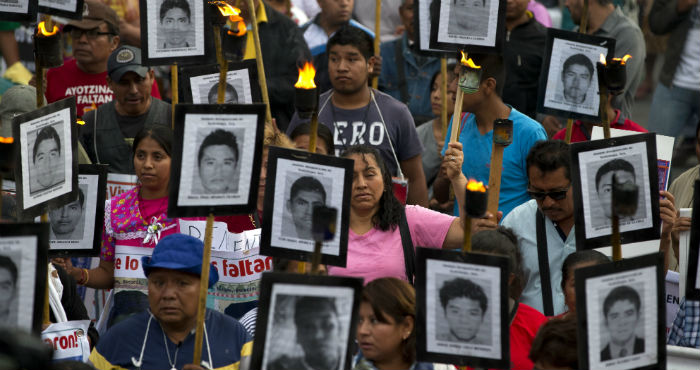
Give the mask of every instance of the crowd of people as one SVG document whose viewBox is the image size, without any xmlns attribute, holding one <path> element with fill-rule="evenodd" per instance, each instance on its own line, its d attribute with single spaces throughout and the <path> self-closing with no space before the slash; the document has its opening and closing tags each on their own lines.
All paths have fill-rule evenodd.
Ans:
<svg viewBox="0 0 700 370">
<path fill-rule="evenodd" d="M 418 362 L 415 248 L 460 249 L 465 231 L 473 233 L 472 252 L 507 258 L 510 369 L 576 369 L 578 365 L 575 269 L 609 263 L 611 258 L 595 250 L 577 249 L 575 206 L 571 146 L 566 141 L 565 118 L 537 111 L 538 101 L 550 86 L 540 85 L 548 28 L 579 29 L 586 18 L 586 34 L 615 39 L 615 58 L 630 54 L 623 91 L 609 98 L 605 113 L 612 128 L 684 138 L 694 127 L 693 147 L 700 162 L 700 3 L 696 0 L 589 0 L 548 1 L 508 0 L 505 11 L 505 37 L 501 54 L 468 54 L 481 71 L 476 92 L 463 94 L 462 106 L 455 107 L 461 64 L 451 58 L 444 76 L 439 57 L 418 50 L 417 1 L 383 0 L 380 52 L 374 53 L 374 0 L 254 0 L 255 9 L 249 9 L 246 1 L 236 2 L 249 29 L 251 11 L 256 15 L 273 122 L 265 124 L 259 185 L 255 212 L 216 217 L 232 234 L 262 228 L 269 147 L 309 150 L 312 124 L 294 109 L 294 86 L 301 61 L 313 61 L 319 90 L 316 153 L 353 160 L 346 267 L 324 266 L 327 275 L 354 277 L 364 280 L 352 353 L 354 369 L 453 369 L 454 365 Z M 53 258 L 50 264 L 60 296 L 51 302 L 51 322 L 90 319 L 76 288 L 121 289 L 130 285 L 115 273 L 115 256 L 128 247 L 149 248 L 141 263 L 148 287 L 115 294 L 104 333 L 89 327 L 90 365 L 97 369 L 129 368 L 158 369 L 248 368 L 255 334 L 258 309 L 254 303 L 243 312 L 206 311 L 202 364 L 192 364 L 203 245 L 198 239 L 180 234 L 179 221 L 201 221 L 205 218 L 171 218 L 167 216 L 173 147 L 171 89 L 166 69 L 148 67 L 142 57 L 137 1 L 86 0 L 82 20 L 69 20 L 60 28 L 68 54 L 62 66 L 48 70 L 41 86 L 48 104 L 74 95 L 79 119 L 78 162 L 104 164 L 110 173 L 136 175 L 138 185 L 96 207 L 105 215 L 98 266 L 86 269 L 70 258 Z M 344 356 L 324 344 L 339 333 L 336 303 L 300 297 L 292 310 L 301 352 L 269 363 L 268 369 L 336 370 Z M 12 137 L 12 118 L 36 110 L 36 79 L 20 60 L 11 34 L 20 24 L 0 21 L 0 51 L 7 67 L 0 86 L 0 136 Z M 679 233 L 691 230 L 691 218 L 680 217 L 680 208 L 692 208 L 694 183 L 700 178 L 699 164 L 677 177 L 658 193 L 661 225 L 658 253 L 664 256 L 664 270 L 679 270 Z M 450 330 L 440 335 L 444 340 L 474 342 L 488 305 L 488 292 L 468 280 L 454 279 L 439 290 L 439 306 Z M 608 295 L 603 305 L 604 325 L 615 333 L 600 353 L 601 362 L 644 351 L 644 340 L 632 330 L 640 316 L 640 297 L 636 290 L 619 288 Z M 220 129 L 205 138 L 196 159 L 204 193 L 227 193 L 233 188 L 230 179 L 243 154 L 234 134 Z M 467 221 L 465 188 L 469 179 L 489 183 L 495 120 L 512 120 L 512 143 L 503 150 L 498 212 Z M 285 205 L 294 217 L 289 232 L 308 240 L 310 209 L 330 196 L 314 177 L 301 177 L 292 185 Z M 192 24 L 189 0 L 164 0 L 159 3 L 158 27 L 166 31 L 163 48 L 189 47 L 187 30 Z M 562 99 L 575 105 L 590 99 L 594 64 L 582 53 L 562 61 Z M 40 173 L 35 187 L 54 187 L 62 145 L 51 125 L 37 135 L 32 158 Z M 682 299 L 667 344 L 700 348 L 700 301 Z M 634 165 L 611 161 L 596 173 L 595 188 L 607 218 L 613 180 L 635 182 Z M 0 256 L 0 322 L 15 320 L 11 306 L 19 294 L 17 267 L 10 257 Z M 86 206 L 83 190 L 64 207 L 50 211 L 52 239 L 68 239 Z M 600 120 L 574 120 L 570 142 L 589 141 Z M 653 90 L 648 126 L 635 123 L 635 100 Z M 2 222 L 19 220 L 13 191 L 2 192 Z M 660 50 L 654 38 L 668 35 L 660 76 L 654 85 L 653 63 Z M 275 258 L 274 271 L 292 273 L 305 269 L 296 261 Z M 232 52 L 250 60 L 257 57 L 249 31 L 246 49 Z M 244 96 L 228 83 L 226 105 Z M 452 28 L 475 20 L 458 12 Z M 217 283 L 220 273 L 212 264 L 207 286 Z M 451 118 L 456 108 L 463 114 L 442 125 L 441 112 Z M 677 139 L 677 157 L 692 157 Z M 549 272 L 541 275 L 543 247 Z M 311 307 L 325 315 L 306 315 Z M 448 95 L 441 94 L 444 78 Z M 207 93 L 210 104 L 216 90 Z M 475 2 L 480 10 L 488 2 Z"/>
</svg>

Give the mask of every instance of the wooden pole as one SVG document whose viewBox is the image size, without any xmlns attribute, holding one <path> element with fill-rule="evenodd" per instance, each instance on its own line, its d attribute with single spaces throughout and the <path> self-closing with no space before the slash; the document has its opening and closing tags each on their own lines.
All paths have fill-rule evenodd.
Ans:
<svg viewBox="0 0 700 370">
<path fill-rule="evenodd" d="M 465 220 L 463 240 L 462 253 L 469 253 L 472 251 L 471 238 L 471 230 L 472 222 L 471 217 L 467 216 L 466 214 Z M 462 208 L 461 212 L 465 212 Z"/>
<path fill-rule="evenodd" d="M 573 120 L 574 119 L 570 118 L 568 120 L 567 118 L 566 131 L 565 141 L 568 145 L 569 144 L 571 143 L 571 139 L 573 127 Z"/>
<path fill-rule="evenodd" d="M 193 364 L 199 366 L 201 362 L 204 327 L 204 322 L 206 310 L 206 304 L 208 292 L 209 270 L 210 260 L 214 218 L 214 214 L 209 214 L 206 221 L 204 245 L 202 260 L 198 306 L 195 335 L 194 353 L 193 360 Z"/>
<path fill-rule="evenodd" d="M 272 120 L 271 111 L 267 86 L 264 67 L 260 42 L 258 26 L 256 16 L 255 0 L 246 0 L 248 5 L 248 10 L 250 17 L 250 21 L 252 24 L 253 37 L 255 49 L 259 81 L 261 89 L 263 101 L 266 105 L 266 123 L 272 125 Z"/>
<path fill-rule="evenodd" d="M 612 217 L 612 237 L 611 235 L 612 253 L 613 261 L 618 261 L 622 259 L 622 255 L 620 235 L 619 224 L 619 217 L 613 210 Z"/>
<path fill-rule="evenodd" d="M 316 146 L 318 134 L 317 132 L 318 130 L 318 114 L 315 109 L 312 115 L 310 126 L 309 145 L 308 151 L 311 153 L 316 153 Z"/>
<path fill-rule="evenodd" d="M 447 85 L 448 81 L 447 76 L 447 66 L 446 57 L 442 56 L 441 59 L 441 101 L 442 103 L 441 108 L 441 112 L 440 119 L 441 117 L 442 138 L 444 142 L 448 125 L 447 102 Z"/>
<path fill-rule="evenodd" d="M 608 140 L 611 136 L 610 125 L 608 114 L 608 97 L 609 93 L 607 87 L 601 84 L 600 89 L 600 112 L 604 133 L 604 138 Z"/>
<path fill-rule="evenodd" d="M 500 190 L 502 170 L 503 157 L 505 146 L 499 145 L 494 142 L 492 146 L 492 151 L 490 173 L 488 186 L 489 192 L 488 196 L 487 211 L 490 212 L 495 220 L 497 218 Z"/>
<path fill-rule="evenodd" d="M 219 26 L 214 26 L 214 38 L 216 54 L 216 58 L 220 68 L 219 75 L 219 79 L 217 89 L 217 104 L 223 104 L 225 100 L 225 95 L 226 83 L 228 67 L 228 61 L 224 58 L 222 50 L 221 31 Z"/>
<path fill-rule="evenodd" d="M 314 253 L 312 257 L 312 267 L 310 271 L 311 274 L 315 275 L 319 273 L 319 268 L 321 260 L 321 254 L 322 242 L 318 241 L 315 241 L 314 248 Z"/>
<path fill-rule="evenodd" d="M 583 9 L 579 27 L 579 32 L 584 34 L 587 33 L 587 26 L 589 13 L 588 8 L 589 10 L 589 0 L 583 0 Z"/>
<path fill-rule="evenodd" d="M 36 69 L 36 104 L 37 108 L 43 107 L 44 103 L 43 93 L 44 85 L 44 69 L 41 64 L 38 60 L 35 67 Z"/>
<path fill-rule="evenodd" d="M 458 142 L 458 138 L 460 130 L 463 98 L 463 91 L 458 86 L 457 90 L 454 110 L 452 122 L 452 127 L 451 131 L 450 142 Z M 460 71 L 460 77 L 462 75 Z"/>
<path fill-rule="evenodd" d="M 381 12 L 382 0 L 375 0 L 376 7 L 375 10 L 375 30 L 374 45 L 373 43 L 374 49 L 374 56 L 380 55 L 380 51 L 381 17 Z M 377 90 L 378 84 L 378 76 L 373 76 L 371 83 L 371 87 Z"/>
<path fill-rule="evenodd" d="M 171 111 L 172 119 L 170 128 L 174 130 L 175 117 L 175 108 L 179 101 L 178 84 L 178 69 L 176 62 L 171 65 Z"/>
<path fill-rule="evenodd" d="M 49 285 L 51 282 L 48 274 L 44 278 L 47 279 L 47 283 L 45 291 L 45 299 L 43 309 L 43 324 L 47 325 L 51 323 L 50 318 L 49 292 Z M 48 223 L 48 213 L 46 212 L 40 215 L 40 223 Z"/>
</svg>

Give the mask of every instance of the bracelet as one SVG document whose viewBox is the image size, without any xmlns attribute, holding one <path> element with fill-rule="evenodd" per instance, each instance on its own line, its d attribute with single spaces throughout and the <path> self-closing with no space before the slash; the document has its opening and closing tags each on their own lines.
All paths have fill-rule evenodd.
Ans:
<svg viewBox="0 0 700 370">
<path fill-rule="evenodd" d="M 86 285 L 88 283 L 89 279 L 89 270 L 85 268 L 83 268 L 83 270 L 85 274 L 85 279 L 83 283 L 82 284 L 82 285 Z"/>
<path fill-rule="evenodd" d="M 80 278 L 77 282 L 78 285 L 85 285 L 89 279 L 89 274 L 87 269 L 86 268 L 82 268 L 81 270 L 81 274 Z"/>
</svg>

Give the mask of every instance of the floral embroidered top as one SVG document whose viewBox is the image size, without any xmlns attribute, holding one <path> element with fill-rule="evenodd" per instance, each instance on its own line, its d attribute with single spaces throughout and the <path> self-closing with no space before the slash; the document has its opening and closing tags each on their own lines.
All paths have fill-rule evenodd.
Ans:
<svg viewBox="0 0 700 370">
<path fill-rule="evenodd" d="M 157 242 L 161 238 L 179 231 L 178 219 L 167 219 L 168 197 L 146 200 L 139 196 L 140 185 L 132 189 L 105 201 L 105 213 L 100 258 L 105 261 L 113 261 L 115 257 L 115 248 L 116 244 L 139 247 L 154 248 Z"/>
</svg>

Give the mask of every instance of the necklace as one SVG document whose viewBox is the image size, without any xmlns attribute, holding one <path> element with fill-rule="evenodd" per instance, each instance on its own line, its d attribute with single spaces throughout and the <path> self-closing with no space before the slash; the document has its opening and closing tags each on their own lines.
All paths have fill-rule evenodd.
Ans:
<svg viewBox="0 0 700 370">
<path fill-rule="evenodd" d="M 176 350 L 174 355 L 174 359 L 171 361 L 169 350 L 169 346 L 168 345 L 166 336 L 164 330 L 163 332 L 164 344 L 165 346 L 169 364 L 170 364 L 171 368 L 170 370 L 177 370 L 175 366 L 179 349 L 179 346 L 176 346 Z"/>
</svg>

